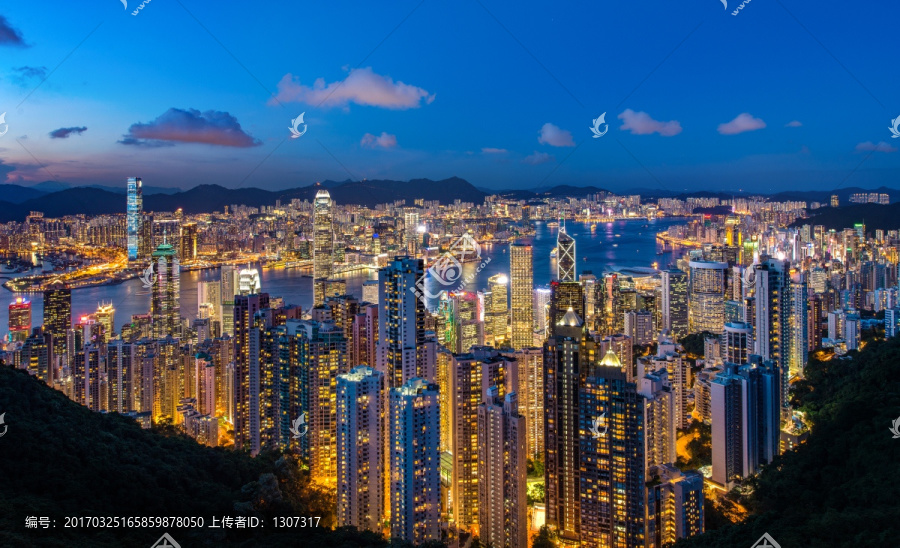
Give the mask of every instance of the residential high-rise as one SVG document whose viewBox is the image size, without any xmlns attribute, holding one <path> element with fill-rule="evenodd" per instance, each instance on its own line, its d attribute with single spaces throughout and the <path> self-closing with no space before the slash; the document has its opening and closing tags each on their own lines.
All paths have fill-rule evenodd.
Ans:
<svg viewBox="0 0 900 548">
<path fill-rule="evenodd" d="M 789 305 L 787 330 L 789 334 L 787 349 L 788 353 L 784 372 L 791 377 L 802 376 L 807 363 L 809 342 L 809 330 L 808 315 L 809 311 L 808 286 L 803 273 L 796 273 L 791 276 L 789 288 Z"/>
<path fill-rule="evenodd" d="M 789 377 L 788 373 L 789 357 L 789 349 L 792 341 L 791 326 L 791 294 L 789 266 L 785 260 L 768 259 L 756 266 L 755 279 L 755 302 L 756 306 L 755 325 L 755 354 L 761 356 L 763 360 L 773 360 L 781 372 L 781 400 L 783 406 L 788 404 Z"/>
<path fill-rule="evenodd" d="M 479 405 L 477 410 L 478 424 L 477 434 L 478 458 L 478 515 L 479 537 L 483 543 L 498 547 L 527 548 L 528 541 L 526 488 L 527 482 L 527 471 L 525 418 L 518 413 L 516 392 L 509 393 L 501 399 L 497 386 L 489 388 L 485 401 Z"/>
<path fill-rule="evenodd" d="M 94 316 L 98 324 L 102 325 L 104 336 L 104 340 L 109 341 L 115 334 L 115 309 L 110 301 L 109 303 L 99 303 Z"/>
<path fill-rule="evenodd" d="M 333 202 L 328 191 L 323 189 L 317 192 L 313 206 L 313 267 L 314 293 L 314 307 L 324 303 L 324 288 L 321 283 L 332 277 L 334 262 L 334 247 Z"/>
<path fill-rule="evenodd" d="M 389 389 L 389 453 L 391 538 L 408 541 L 416 545 L 441 538 L 441 520 L 440 436 L 440 417 L 437 385 L 414 377 L 401 386 Z"/>
<path fill-rule="evenodd" d="M 533 346 L 533 311 L 532 306 L 533 270 L 533 249 L 531 244 L 521 243 L 515 243 L 510 246 L 510 280 L 511 302 L 511 345 L 514 349 L 525 348 Z"/>
<path fill-rule="evenodd" d="M 704 508 L 703 475 L 696 471 L 681 472 L 671 464 L 653 467 L 647 477 L 659 478 L 648 487 L 647 500 L 648 525 L 647 536 L 647 546 L 660 547 L 674 544 L 677 540 L 702 534 L 705 529 Z"/>
<path fill-rule="evenodd" d="M 542 338 L 546 338 L 548 330 L 548 323 L 549 307 L 551 295 L 551 290 L 547 287 L 534 288 L 533 307 L 534 331 L 539 333 Z"/>
<path fill-rule="evenodd" d="M 582 386 L 578 393 L 578 430 L 580 434 L 577 448 L 580 466 L 578 477 L 579 493 L 580 540 L 583 546 L 636 547 L 644 546 L 646 533 L 645 514 L 645 403 L 635 384 L 628 381 L 614 355 L 595 366 L 588 366 Z"/>
<path fill-rule="evenodd" d="M 662 301 L 661 305 L 663 322 L 662 329 L 668 329 L 674 339 L 679 340 L 689 334 L 688 309 L 688 279 L 687 274 L 680 270 L 668 270 L 662 272 Z"/>
<path fill-rule="evenodd" d="M 67 352 L 67 333 L 71 326 L 71 291 L 63 281 L 56 279 L 48 285 L 43 294 L 44 308 L 43 312 L 44 329 L 51 335 L 53 355 L 55 362 L 63 363 Z M 53 363 L 54 368 L 59 364 Z"/>
<path fill-rule="evenodd" d="M 763 464 L 771 463 L 779 452 L 780 426 L 780 370 L 774 362 L 755 359 L 750 365 L 738 367 L 734 364 L 726 364 L 726 371 L 717 375 L 710 383 L 710 398 L 712 433 L 712 480 L 730 490 L 735 481 L 756 473 Z"/>
<path fill-rule="evenodd" d="M 410 379 L 424 377 L 425 308 L 424 304 L 414 291 L 418 280 L 424 276 L 424 264 L 422 260 L 404 256 L 398 256 L 378 272 L 379 279 L 378 350 L 379 369 L 385 373 L 387 386 L 393 388 L 404 386 Z"/>
<path fill-rule="evenodd" d="M 562 282 L 576 282 L 575 266 L 576 268 L 575 240 L 566 231 L 564 225 L 560 227 L 557 239 L 557 281 Z"/>
<path fill-rule="evenodd" d="M 257 269 L 247 268 L 239 271 L 238 276 L 238 294 L 245 295 L 257 294 L 261 292 L 261 284 L 259 272 Z"/>
<path fill-rule="evenodd" d="M 674 463 L 676 459 L 676 438 L 675 399 L 668 381 L 668 373 L 664 368 L 654 372 L 645 374 L 638 382 L 638 391 L 644 399 L 643 404 L 644 414 L 646 467 L 656 466 Z"/>
<path fill-rule="evenodd" d="M 351 526 L 376 532 L 381 532 L 384 513 L 384 444 L 382 422 L 384 415 L 383 403 L 384 375 L 368 366 L 359 366 L 337 378 L 337 526 Z"/>
<path fill-rule="evenodd" d="M 198 225 L 194 222 L 182 224 L 181 229 L 179 256 L 180 261 L 185 262 L 192 261 L 197 258 L 198 246 Z"/>
<path fill-rule="evenodd" d="M 507 327 L 509 315 L 508 290 L 508 277 L 502 274 L 498 274 L 488 278 L 489 291 L 486 295 L 490 299 L 486 299 L 484 317 L 486 338 L 489 331 L 491 338 L 491 344 L 495 347 L 499 347 L 507 342 Z"/>
<path fill-rule="evenodd" d="M 730 322 L 725 324 L 723 333 L 722 358 L 724 362 L 742 365 L 748 363 L 751 350 L 752 334 L 752 328 L 750 324 L 741 322 Z"/>
<path fill-rule="evenodd" d="M 455 346 L 452 350 L 458 354 L 467 353 L 472 346 L 484 345 L 484 323 L 481 319 L 483 312 L 480 302 L 476 293 L 461 291 L 463 292 L 453 292 L 449 295 L 451 306 Z"/>
<path fill-rule="evenodd" d="M 127 178 L 126 216 L 127 246 L 127 254 L 128 260 L 137 260 L 140 256 L 140 242 L 142 235 L 143 212 L 142 207 L 142 180 L 139 178 Z"/>
<path fill-rule="evenodd" d="M 532 347 L 517 350 L 508 356 L 516 359 L 518 371 L 518 384 L 517 393 L 519 413 L 525 417 L 526 437 L 528 456 L 533 459 L 542 459 L 544 454 L 544 403 L 543 352 L 541 348 Z"/>
<path fill-rule="evenodd" d="M 579 491 L 580 474 L 583 464 L 580 458 L 579 445 L 582 430 L 579 420 L 579 397 L 584 372 L 599 360 L 597 345 L 587 332 L 580 317 L 570 308 L 555 326 L 554 335 L 546 340 L 543 346 L 544 362 L 544 450 L 546 502 L 546 523 L 557 531 L 562 541 L 578 543 L 581 538 L 581 517 Z"/>
<path fill-rule="evenodd" d="M 223 265 L 220 270 L 220 281 L 221 287 L 220 291 L 221 307 L 220 321 L 222 322 L 222 331 L 223 335 L 229 335 L 233 336 L 235 332 L 234 327 L 235 323 L 234 314 L 234 309 L 235 297 L 238 293 L 238 285 L 236 280 L 237 274 L 232 265 Z"/>
<path fill-rule="evenodd" d="M 689 333 L 696 333 L 707 331 L 716 334 L 721 334 L 724 324 L 724 313 L 725 273 L 728 267 L 727 263 L 707 260 L 694 260 L 689 262 L 690 271 L 688 303 L 689 307 Z"/>
<path fill-rule="evenodd" d="M 255 422 L 258 415 L 258 408 L 251 409 L 251 359 L 258 360 L 259 349 L 257 340 L 251 338 L 251 333 L 255 328 L 256 319 L 258 311 L 269 308 L 269 296 L 266 292 L 258 295 L 235 296 L 233 313 L 234 325 L 234 407 L 233 415 L 234 435 L 234 444 L 236 449 L 251 449 L 251 432 L 253 428 L 251 421 Z"/>
</svg>

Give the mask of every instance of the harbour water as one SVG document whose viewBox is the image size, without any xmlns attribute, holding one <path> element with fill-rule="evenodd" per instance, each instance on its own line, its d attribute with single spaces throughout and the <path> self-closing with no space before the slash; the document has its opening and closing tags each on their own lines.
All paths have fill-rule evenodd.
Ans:
<svg viewBox="0 0 900 548">
<path fill-rule="evenodd" d="M 684 221 L 680 217 L 650 221 L 639 219 L 597 224 L 593 232 L 589 224 L 568 222 L 565 230 L 576 239 L 577 272 L 591 271 L 596 275 L 609 271 L 618 271 L 634 275 L 645 275 L 654 262 L 664 269 L 677 258 L 676 254 L 657 245 L 655 234 Z M 116 310 L 115 324 L 117 328 L 129 321 L 131 315 L 148 313 L 150 304 L 150 293 L 137 278 L 121 284 L 78 289 L 72 292 L 72 320 L 95 311 L 99 302 L 111 302 Z M 312 279 L 297 269 L 260 269 L 262 289 L 273 296 L 282 297 L 287 304 L 298 304 L 305 310 L 312 304 Z M 509 244 L 493 244 L 482 247 L 481 261 L 464 263 L 462 280 L 472 278 L 465 289 L 472 291 L 486 288 L 489 277 L 500 273 L 509 274 Z M 534 253 L 534 287 L 548 285 L 555 277 L 556 259 L 550 257 L 559 229 L 538 222 L 534 237 L 530 239 Z M 180 303 L 182 316 L 192 320 L 197 316 L 197 282 L 219 279 L 219 270 L 186 271 L 182 274 Z M 376 272 L 358 271 L 345 276 L 349 293 L 360 297 L 365 280 L 378 278 Z M 4 288 L 0 292 L 0 332 L 6 335 L 8 328 L 8 305 L 17 296 Z M 43 304 L 42 294 L 24 295 L 32 301 L 32 324 L 36 326 L 42 323 Z M 442 289 L 454 289 L 459 285 L 442 286 L 433 280 L 428 280 L 427 291 L 435 293 Z M 480 272 L 475 272 L 481 264 L 485 264 Z"/>
</svg>

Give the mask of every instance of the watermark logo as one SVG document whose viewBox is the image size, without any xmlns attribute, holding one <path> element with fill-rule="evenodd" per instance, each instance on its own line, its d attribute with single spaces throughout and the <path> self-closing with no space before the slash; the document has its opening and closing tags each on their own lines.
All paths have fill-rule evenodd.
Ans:
<svg viewBox="0 0 900 548">
<path fill-rule="evenodd" d="M 763 533 L 765 534 L 757 541 L 753 544 L 751 548 L 781 548 L 779 544 L 767 533 Z"/>
<path fill-rule="evenodd" d="M 0 431 L 0 437 L 4 436 L 6 434 L 8 427 L 5 423 L 5 411 L 4 413 L 0 414 L 0 426 L 2 426 L 2 431 Z"/>
<path fill-rule="evenodd" d="M 461 279 L 463 274 L 462 262 L 477 261 L 481 259 L 482 250 L 476 239 L 469 234 L 464 234 L 452 243 L 447 252 L 439 256 L 410 290 L 418 296 L 427 307 L 427 300 L 439 298 L 446 291 L 442 290 L 435 294 L 427 290 L 426 281 L 428 277 L 432 277 L 440 284 L 446 287 L 452 285 Z M 462 291 L 491 260 L 491 258 L 487 258 L 477 267 L 475 273 L 462 280 L 454 291 Z"/>
<path fill-rule="evenodd" d="M 179 543 L 176 542 L 168 533 L 164 533 L 162 537 L 155 542 L 150 548 L 181 548 Z"/>
<path fill-rule="evenodd" d="M 130 15 L 137 16 L 140 11 L 148 4 L 152 1 L 150 0 L 144 0 L 144 1 L 140 3 L 136 9 Z M 125 6 L 127 10 L 127 0 L 121 0 Z"/>
<path fill-rule="evenodd" d="M 751 0 L 744 0 L 744 1 L 740 3 L 736 9 L 731 13 L 733 16 L 737 16 L 741 10 L 743 10 L 746 4 L 749 4 Z M 726 0 L 722 0 L 723 4 L 725 4 L 727 10 L 727 4 Z"/>
<path fill-rule="evenodd" d="M 144 271 L 140 278 L 143 284 L 143 287 L 148 289 L 152 288 L 158 278 L 154 274 L 154 263 L 151 263 Z"/>
<path fill-rule="evenodd" d="M 608 132 L 609 126 L 605 121 L 606 111 L 597 118 L 592 121 L 593 125 L 590 129 L 593 134 L 593 138 L 600 138 Z M 599 129 L 601 125 L 606 125 L 605 129 L 601 132 Z"/>
<path fill-rule="evenodd" d="M 127 10 L 127 0 L 120 0 L 123 4 L 123 9 Z"/>
<path fill-rule="evenodd" d="M 292 426 L 289 430 L 294 434 L 293 439 L 299 439 L 306 435 L 308 431 L 308 426 L 306 420 L 306 412 L 302 412 L 297 419 L 293 421 Z"/>
<path fill-rule="evenodd" d="M 896 118 L 891 120 L 892 125 L 889 129 L 893 135 L 892 134 L 892 138 L 900 138 L 900 129 L 897 128 L 900 127 L 900 115 Z M 0 120 L 2 120 L 2 117 L 0 117 Z"/>
<path fill-rule="evenodd" d="M 892 424 L 890 430 L 893 435 L 893 439 L 897 439 L 900 438 L 900 416 Z M 2 415 L 0 415 L 0 423 L 2 423 Z"/>
<path fill-rule="evenodd" d="M 289 129 L 292 135 L 291 138 L 295 139 L 300 137 L 305 134 L 308 128 L 307 124 L 304 123 L 304 119 L 305 111 L 296 118 L 291 120 L 292 125 Z M 303 128 L 302 132 L 297 130 L 300 124 L 302 124 Z"/>
<path fill-rule="evenodd" d="M 727 10 L 727 0 L 719 0 L 721 1 L 723 5 L 723 9 Z"/>
<path fill-rule="evenodd" d="M 599 439 L 603 437 L 607 434 L 608 430 L 608 425 L 606 421 L 606 411 L 594 420 L 590 428 L 590 430 L 594 438 Z"/>
<path fill-rule="evenodd" d="M 0 131 L 0 136 L 1 136 L 5 135 L 8 131 L 9 127 L 5 120 L 6 112 L 3 112 L 0 116 L 0 123 L 3 127 L 3 129 L 1 133 Z"/>
</svg>

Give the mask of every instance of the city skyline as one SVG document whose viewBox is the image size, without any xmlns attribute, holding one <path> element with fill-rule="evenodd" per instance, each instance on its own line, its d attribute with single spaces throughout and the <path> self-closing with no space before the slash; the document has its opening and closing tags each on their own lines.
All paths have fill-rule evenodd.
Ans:
<svg viewBox="0 0 900 548">
<path fill-rule="evenodd" d="M 843 10 L 839 19 L 815 7 L 745 5 L 736 16 L 713 0 L 686 6 L 665 4 L 648 12 L 637 5 L 583 5 L 574 9 L 542 6 L 544 17 L 532 20 L 529 11 L 482 4 L 445 9 L 418 1 L 340 14 L 343 37 L 333 37 L 336 6 L 280 6 L 279 20 L 305 21 L 302 31 L 267 32 L 272 15 L 264 10 L 244 10 L 239 21 L 226 3 L 208 7 L 146 5 L 135 15 L 112 0 L 84 9 L 52 0 L 40 25 L 30 20 L 26 3 L 4 7 L 0 45 L 10 64 L 0 68 L 0 106 L 8 130 L 0 139 L 0 182 L 31 184 L 47 181 L 116 186 L 124 174 L 138 173 L 155 186 L 187 188 L 201 183 L 279 189 L 328 180 L 441 178 L 459 176 L 484 189 L 593 185 L 618 191 L 633 188 L 774 192 L 788 184 L 797 189 L 891 186 L 900 159 L 890 128 L 900 109 L 890 98 L 900 76 L 887 68 L 893 6 L 866 5 Z M 133 33 L 149 36 L 164 32 L 178 34 L 179 41 L 126 39 Z M 595 140 L 590 125 L 604 112 L 608 131 Z M 620 23 L 641 19 L 641 41 L 635 44 L 632 26 Z M 761 28 L 773 36 L 763 44 L 755 39 Z M 153 83 L 123 90 L 122 81 Z M 404 55 L 416 43 L 420 56 Z M 304 126 L 292 127 L 302 112 Z M 459 31 L 474 39 L 458 41 Z"/>
</svg>

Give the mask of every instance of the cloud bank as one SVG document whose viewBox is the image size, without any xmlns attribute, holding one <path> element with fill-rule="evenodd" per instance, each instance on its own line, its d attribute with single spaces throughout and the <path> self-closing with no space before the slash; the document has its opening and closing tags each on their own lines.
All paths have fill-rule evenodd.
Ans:
<svg viewBox="0 0 900 548">
<path fill-rule="evenodd" d="M 198 143 L 219 146 L 245 148 L 261 145 L 262 143 L 245 132 L 235 117 L 226 112 L 209 110 L 202 113 L 195 109 L 181 109 L 171 108 L 150 123 L 135 123 L 129 129 L 129 133 L 122 137 L 121 144 L 151 147 L 169 146 L 175 143 Z"/>
</svg>

